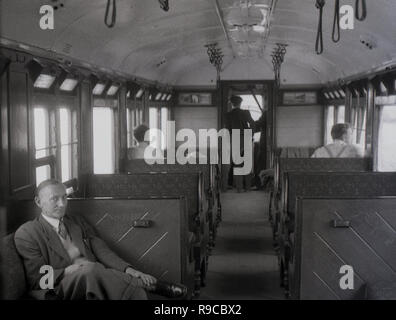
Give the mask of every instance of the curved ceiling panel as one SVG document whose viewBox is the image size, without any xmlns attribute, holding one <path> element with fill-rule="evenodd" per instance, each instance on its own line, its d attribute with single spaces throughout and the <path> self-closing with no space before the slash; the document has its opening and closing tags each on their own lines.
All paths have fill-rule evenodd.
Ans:
<svg viewBox="0 0 396 320">
<path fill-rule="evenodd" d="M 368 16 L 364 22 L 355 22 L 354 30 L 341 30 L 341 42 L 335 44 L 330 40 L 333 20 L 333 1 L 327 1 L 323 21 L 325 49 L 323 55 L 316 55 L 314 49 L 318 17 L 318 11 L 313 0 L 170 0 L 170 11 L 164 13 L 157 0 L 117 0 L 117 20 L 114 29 L 104 26 L 105 0 L 82 1 L 78 0 L 58 1 L 40 0 L 1 0 L 1 37 L 7 39 L 71 57 L 89 63 L 151 80 L 181 85 L 211 85 L 216 78 L 215 70 L 209 63 L 205 45 L 212 42 L 218 42 L 225 56 L 222 75 L 223 79 L 273 79 L 271 52 L 278 41 L 289 45 L 282 71 L 282 83 L 324 83 L 372 69 L 384 63 L 396 61 L 396 22 L 393 16 L 396 11 L 396 1 L 382 0 L 367 0 Z M 39 7 L 46 4 L 58 5 L 55 15 L 55 30 L 41 30 L 39 26 L 40 15 Z M 342 4 L 354 5 L 355 0 L 344 0 Z M 270 19 L 271 2 L 277 4 Z M 370 50 L 361 42 L 369 42 L 374 47 Z M 271 27 L 266 30 L 267 22 Z"/>
</svg>

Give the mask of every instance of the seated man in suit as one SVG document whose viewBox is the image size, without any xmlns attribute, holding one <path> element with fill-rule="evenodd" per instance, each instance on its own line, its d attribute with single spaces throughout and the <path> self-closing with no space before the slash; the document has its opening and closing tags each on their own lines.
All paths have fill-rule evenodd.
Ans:
<svg viewBox="0 0 396 320">
<path fill-rule="evenodd" d="M 152 276 L 136 270 L 107 247 L 103 240 L 97 237 L 91 227 L 81 218 L 66 214 L 67 201 L 65 185 L 52 179 L 41 182 L 36 191 L 35 201 L 42 213 L 34 220 L 24 224 L 16 231 L 14 240 L 17 250 L 23 260 L 28 287 L 32 296 L 38 298 L 46 298 L 54 296 L 58 299 L 112 299 L 116 300 L 147 299 L 146 290 L 171 297 L 179 297 L 185 295 L 187 288 L 158 281 Z M 50 267 L 53 272 L 53 281 L 49 285 L 43 281 L 43 274 L 41 268 L 44 266 Z"/>
<path fill-rule="evenodd" d="M 333 126 L 331 131 L 331 135 L 334 141 L 333 143 L 327 145 L 317 149 L 311 157 L 314 158 L 360 158 L 364 157 L 364 151 L 359 146 L 352 144 L 352 129 L 349 123 L 340 123 Z"/>
<path fill-rule="evenodd" d="M 142 124 L 137 127 L 134 131 L 134 136 L 139 146 L 129 149 L 128 154 L 128 160 L 137 159 L 143 159 L 147 158 L 154 159 L 163 159 L 164 157 L 163 153 L 159 149 L 155 148 L 149 144 L 148 139 L 145 139 L 146 134 L 150 129 L 146 125 Z"/>
</svg>

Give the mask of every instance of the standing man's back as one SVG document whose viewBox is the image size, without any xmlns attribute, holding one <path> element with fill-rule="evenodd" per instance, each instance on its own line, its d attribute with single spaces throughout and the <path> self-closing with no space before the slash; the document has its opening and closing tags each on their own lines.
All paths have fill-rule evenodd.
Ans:
<svg viewBox="0 0 396 320">
<path fill-rule="evenodd" d="M 250 112 L 247 110 L 242 110 L 241 106 L 243 99 L 238 96 L 233 96 L 230 98 L 230 102 L 232 105 L 232 110 L 228 112 L 225 116 L 225 128 L 229 130 L 231 137 L 232 135 L 232 130 L 235 129 L 241 130 L 239 132 L 240 143 L 239 148 L 239 153 L 243 156 L 245 151 L 244 150 L 244 130 L 251 129 L 253 132 L 255 123 L 251 116 Z M 251 185 L 251 180 L 250 174 L 244 176 L 234 175 L 235 183 L 239 193 L 242 189 L 245 181 L 245 189 L 250 189 Z M 230 168 L 232 170 L 231 166 L 227 166 L 226 171 L 226 175 L 225 177 L 227 180 L 223 182 L 226 186 L 228 179 L 228 172 Z M 251 160 L 253 163 L 253 154 L 251 154 Z M 238 165 L 233 164 L 234 168 Z"/>
<path fill-rule="evenodd" d="M 253 120 L 249 111 L 247 110 L 243 110 L 239 108 L 234 108 L 226 114 L 225 123 L 226 121 L 226 128 L 229 130 L 235 129 L 239 129 L 241 130 L 241 134 L 243 137 L 243 130 L 246 129 L 253 129 L 254 124 L 254 120 Z"/>
</svg>

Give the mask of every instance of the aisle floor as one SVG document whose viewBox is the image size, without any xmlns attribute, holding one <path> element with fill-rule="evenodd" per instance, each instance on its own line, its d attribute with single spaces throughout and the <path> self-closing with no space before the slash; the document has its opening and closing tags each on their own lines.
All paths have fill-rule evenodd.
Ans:
<svg viewBox="0 0 396 320">
<path fill-rule="evenodd" d="M 239 193 L 230 190 L 222 195 L 223 220 L 220 225 L 216 241 L 216 245 L 209 259 L 209 266 L 206 287 L 201 289 L 200 299 L 260 300 L 269 299 L 284 299 L 283 291 L 279 285 L 278 261 L 272 246 L 272 236 L 267 212 L 268 194 L 261 191 L 254 191 Z"/>
</svg>

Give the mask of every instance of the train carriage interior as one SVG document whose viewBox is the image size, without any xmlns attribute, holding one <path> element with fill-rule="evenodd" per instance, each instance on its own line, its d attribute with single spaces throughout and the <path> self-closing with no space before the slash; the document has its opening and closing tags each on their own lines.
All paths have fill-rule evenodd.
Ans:
<svg viewBox="0 0 396 320">
<path fill-rule="evenodd" d="M 17 234 L 27 221 L 46 215 L 39 208 L 37 187 L 48 180 L 63 183 L 67 195 L 67 215 L 84 220 L 112 251 L 134 268 L 167 283 L 174 283 L 186 288 L 183 300 L 382 300 L 396 299 L 396 89 L 396 1 L 381 0 L 53 0 L 0 0 L 0 239 L 1 300 L 33 299 L 29 292 L 37 283 L 31 284 L 28 258 L 19 247 Z M 32 242 L 29 255 L 43 254 L 42 261 L 52 264 L 51 248 L 43 251 Z M 163 299 L 155 294 L 148 294 L 149 299 Z M 70 275 L 62 271 L 63 280 Z"/>
</svg>

